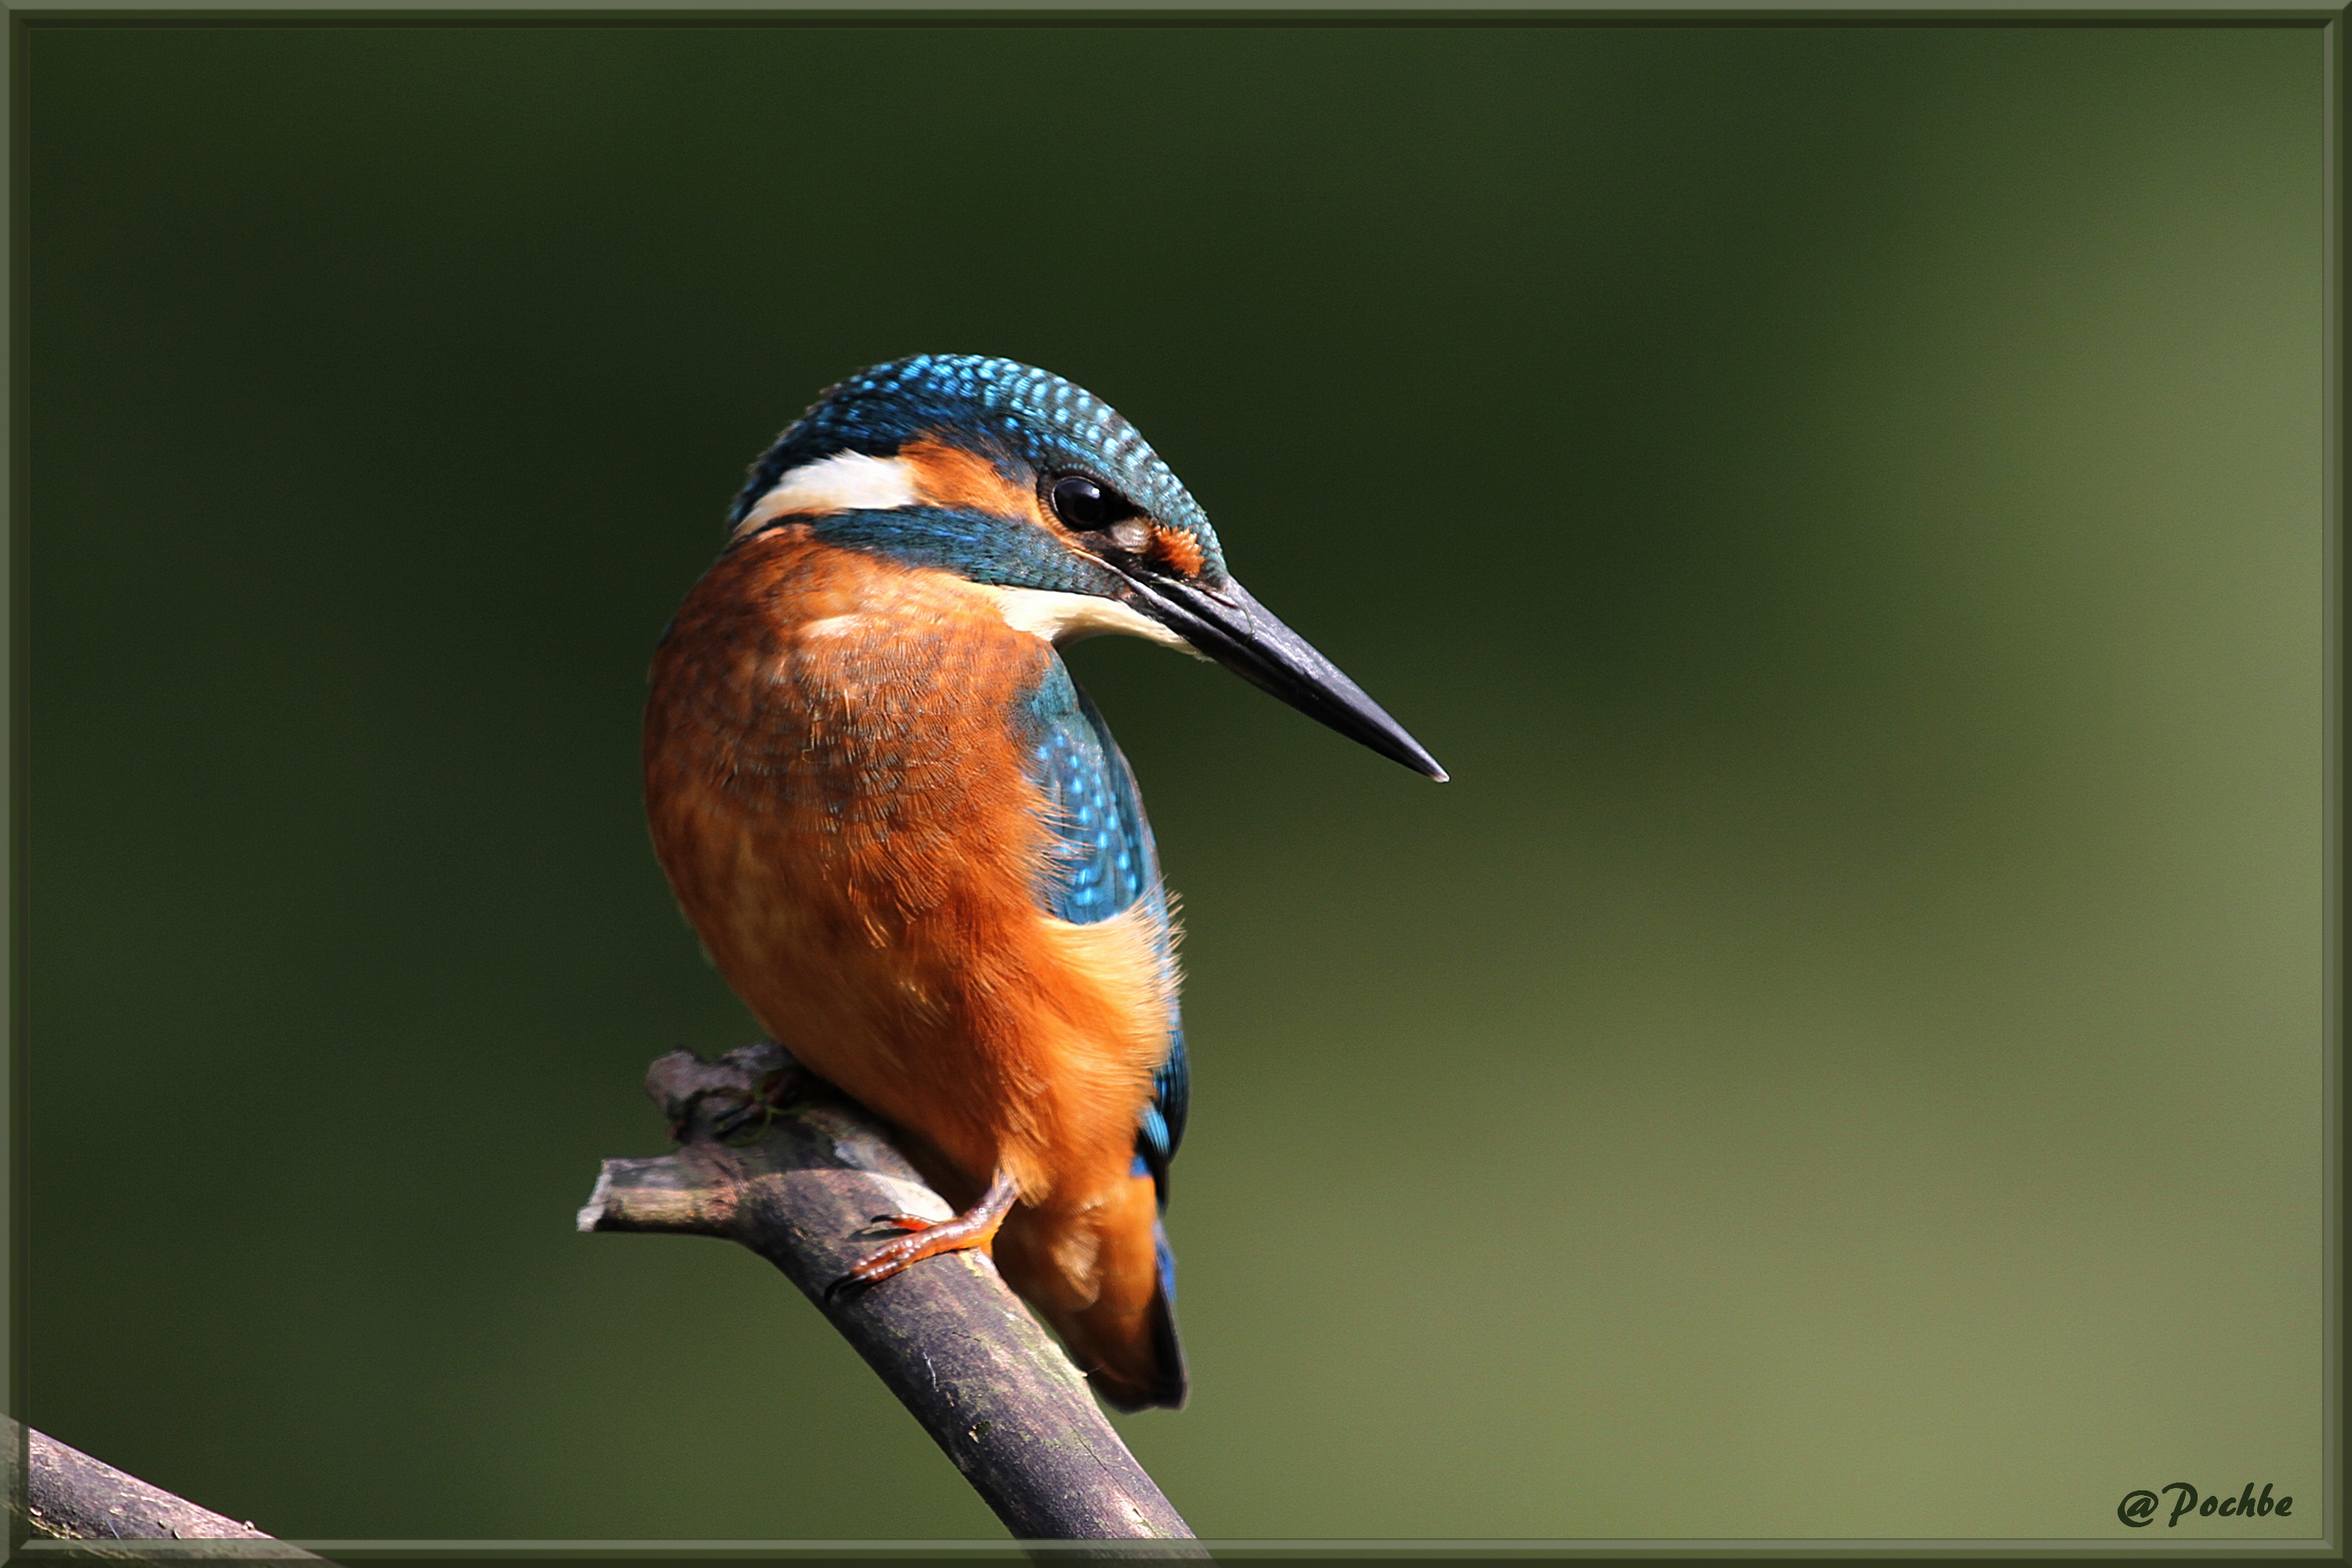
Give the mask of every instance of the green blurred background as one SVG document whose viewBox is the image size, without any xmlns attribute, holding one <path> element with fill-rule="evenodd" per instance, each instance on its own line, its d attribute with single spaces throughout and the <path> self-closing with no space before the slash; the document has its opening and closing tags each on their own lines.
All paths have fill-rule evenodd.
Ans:
<svg viewBox="0 0 2352 1568">
<path fill-rule="evenodd" d="M 1203 500 L 1245 582 L 1397 712 L 1455 774 L 1433 788 L 1211 668 L 1123 642 L 1074 654 L 1136 764 L 1186 910 L 1196 1101 L 1173 1211 L 1194 1404 L 1121 1425 L 1200 1533 L 1215 1536 L 2120 1535 L 2118 1499 L 2170 1481 L 2295 1493 L 2293 1520 L 2186 1521 L 2171 1538 L 2317 1534 L 2321 1451 L 2321 46 L 2309 29 L 885 27 L 36 29 L 30 44 L 31 468 L 26 984 L 30 1113 L 28 1421 L 138 1474 L 285 1535 L 357 1537 L 993 1536 L 994 1521 L 873 1378 L 766 1264 L 721 1244 L 572 1234 L 599 1158 L 665 1147 L 637 1080 L 654 1055 L 752 1036 L 670 903 L 639 824 L 635 728 L 651 642 L 708 559 L 743 466 L 831 379 L 917 349 L 998 353 L 1059 370 L 1130 415 Z"/>
</svg>

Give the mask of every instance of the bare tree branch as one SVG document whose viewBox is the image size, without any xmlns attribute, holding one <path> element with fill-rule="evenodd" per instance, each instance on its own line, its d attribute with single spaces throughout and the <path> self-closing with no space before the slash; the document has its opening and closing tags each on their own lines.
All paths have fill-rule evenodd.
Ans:
<svg viewBox="0 0 2352 1568">
<path fill-rule="evenodd" d="M 866 1112 L 805 1076 L 777 1046 L 763 1043 L 730 1052 L 713 1065 L 682 1050 L 655 1062 L 646 1085 L 684 1145 L 668 1157 L 608 1160 L 578 1224 L 583 1231 L 647 1231 L 712 1236 L 737 1242 L 768 1258 L 798 1286 L 882 1377 L 1017 1539 L 1190 1542 L 1192 1534 L 1103 1416 L 1079 1373 L 983 1256 L 971 1250 L 929 1258 L 874 1287 L 827 1295 L 855 1259 L 884 1239 L 871 1222 L 887 1211 L 946 1219 L 951 1213 Z M 782 1074 L 794 1075 L 806 1092 L 763 1124 L 756 1115 L 739 1142 L 722 1142 L 716 1129 Z M 1118 1555 L 1208 1555 L 1196 1546 L 1118 1552 Z"/>
<path fill-rule="evenodd" d="M 47 1539 L 90 1543 L 89 1555 L 123 1560 L 183 1560 L 198 1555 L 227 1560 L 326 1561 L 308 1552 L 278 1542 L 248 1522 L 239 1523 L 160 1489 L 11 1419 L 5 1419 L 12 1467 L 20 1466 L 21 1484 L 8 1487 L 9 1514 L 19 1527 Z M 237 1542 L 235 1547 L 204 1546 L 207 1543 Z"/>
</svg>

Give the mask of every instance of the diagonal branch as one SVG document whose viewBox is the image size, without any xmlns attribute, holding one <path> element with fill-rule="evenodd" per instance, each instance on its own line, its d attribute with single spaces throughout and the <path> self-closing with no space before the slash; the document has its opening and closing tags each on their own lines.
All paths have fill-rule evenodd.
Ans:
<svg viewBox="0 0 2352 1568">
<path fill-rule="evenodd" d="M 709 1064 L 681 1049 L 654 1063 L 646 1086 L 684 1145 L 667 1157 L 608 1160 L 578 1223 L 582 1231 L 648 1231 L 713 1236 L 746 1246 L 782 1269 L 875 1369 L 1017 1539 L 1034 1540 L 1191 1540 L 1191 1531 L 1104 1417 L 1077 1372 L 982 1255 L 969 1250 L 930 1258 L 872 1288 L 827 1295 L 856 1258 L 877 1245 L 873 1216 L 894 1211 L 945 1219 L 951 1213 L 866 1112 L 803 1074 L 779 1047 L 762 1041 Z M 805 1091 L 751 1136 L 722 1142 L 716 1127 L 782 1074 L 793 1075 Z M 1206 1557 L 1198 1548 L 1173 1548 L 1163 1554 Z"/>
<path fill-rule="evenodd" d="M 8 1510 L 22 1531 L 52 1541 L 85 1542 L 95 1556 L 131 1561 L 206 1559 L 216 1561 L 284 1560 L 322 1562 L 311 1552 L 278 1542 L 247 1523 L 239 1523 L 152 1486 L 11 1419 L 0 1418 L 0 1439 L 6 1441 L 16 1484 L 8 1488 Z"/>
</svg>

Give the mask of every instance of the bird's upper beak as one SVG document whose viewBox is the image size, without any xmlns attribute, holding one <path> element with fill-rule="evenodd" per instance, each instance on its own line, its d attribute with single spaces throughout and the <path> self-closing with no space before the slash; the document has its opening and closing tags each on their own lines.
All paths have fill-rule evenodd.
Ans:
<svg viewBox="0 0 2352 1568">
<path fill-rule="evenodd" d="M 1444 782 L 1448 775 L 1421 745 L 1354 682 L 1232 580 L 1214 589 L 1153 574 L 1121 572 L 1131 590 L 1134 607 L 1164 626 L 1205 656 L 1342 734 L 1433 780 Z"/>
</svg>

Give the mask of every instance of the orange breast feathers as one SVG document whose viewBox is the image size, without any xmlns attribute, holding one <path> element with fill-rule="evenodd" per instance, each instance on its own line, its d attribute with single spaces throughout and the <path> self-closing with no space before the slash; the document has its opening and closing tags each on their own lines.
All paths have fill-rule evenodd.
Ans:
<svg viewBox="0 0 2352 1568">
<path fill-rule="evenodd" d="M 1000 1168 L 1015 1177 L 1024 1205 L 1070 1215 L 1128 1204 L 1136 1124 L 1167 1041 L 1171 985 L 1144 910 L 1084 927 L 1045 915 L 1034 897 L 1053 853 L 1045 797 L 1029 775 L 1021 706 L 1056 656 L 1042 639 L 1007 626 L 987 593 L 945 573 L 899 565 L 811 540 L 804 526 L 784 526 L 724 555 L 689 595 L 655 662 L 644 737 L 647 806 L 656 847 L 679 903 L 722 973 L 761 1024 L 817 1074 L 932 1144 L 977 1191 Z"/>
</svg>

